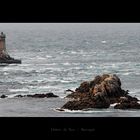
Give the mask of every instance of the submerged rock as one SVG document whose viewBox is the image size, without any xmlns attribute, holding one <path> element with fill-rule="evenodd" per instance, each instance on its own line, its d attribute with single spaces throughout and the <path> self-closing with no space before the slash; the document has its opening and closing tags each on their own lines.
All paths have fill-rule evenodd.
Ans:
<svg viewBox="0 0 140 140">
<path fill-rule="evenodd" d="M 5 98 L 9 96 L 7 96 L 3 94 L 3 95 L 0 96 L 0 98 Z"/>
<path fill-rule="evenodd" d="M 52 93 L 47 93 L 45 94 L 36 94 L 30 95 L 32 94 L 26 95 L 17 95 L 14 97 L 28 97 L 39 98 L 43 98 L 48 97 L 46 98 L 55 97 L 60 97 L 56 95 L 55 95 Z"/>
<path fill-rule="evenodd" d="M 125 104 L 121 101 L 126 99 L 129 100 L 129 104 L 133 104 L 129 106 L 128 107 L 130 108 L 135 106 L 138 109 L 140 104 L 136 101 L 138 101 L 138 99 L 129 95 L 128 90 L 126 90 L 126 91 L 121 88 L 121 81 L 117 75 L 113 74 L 102 74 L 104 75 L 100 76 L 99 75 L 94 78 L 94 80 L 90 81 L 86 81 L 81 83 L 79 87 L 75 89 L 75 91 L 65 97 L 75 99 L 73 100 L 68 102 L 62 106 L 62 109 L 79 110 L 89 108 L 107 108 L 111 105 L 109 104 L 118 103 L 114 108 L 118 108 L 119 106 L 121 109 L 120 105 L 124 105 Z M 127 105 L 125 106 L 127 109 Z"/>
<path fill-rule="evenodd" d="M 25 97 L 25 95 L 15 95 L 17 96 L 13 96 L 16 97 Z"/>
</svg>

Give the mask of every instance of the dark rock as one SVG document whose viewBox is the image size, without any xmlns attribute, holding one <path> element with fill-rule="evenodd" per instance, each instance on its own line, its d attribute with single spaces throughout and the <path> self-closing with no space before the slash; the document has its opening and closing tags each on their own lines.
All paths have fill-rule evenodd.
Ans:
<svg viewBox="0 0 140 140">
<path fill-rule="evenodd" d="M 140 101 L 135 97 L 133 97 L 129 95 L 124 96 L 127 98 L 128 98 L 129 101 L 137 101 L 135 102 Z"/>
<path fill-rule="evenodd" d="M 84 93 L 89 92 L 90 87 L 90 83 L 85 81 L 86 82 L 81 83 L 80 87 L 76 89 L 76 92 L 79 92 Z"/>
<path fill-rule="evenodd" d="M 7 96 L 3 94 L 3 96 L 2 94 L 0 98 L 5 98 L 9 96 Z"/>
<path fill-rule="evenodd" d="M 121 102 L 115 105 L 114 108 L 117 109 L 140 109 L 140 104 L 136 101 L 132 101 L 127 98 L 122 100 L 121 101 Z"/>
<path fill-rule="evenodd" d="M 43 98 L 48 97 L 46 98 L 55 97 L 60 97 L 56 95 L 55 95 L 52 93 L 47 93 L 45 94 L 36 94 L 30 95 L 32 94 L 26 95 L 17 95 L 14 97 L 26 97 L 39 98 Z"/>
<path fill-rule="evenodd" d="M 20 97 L 20 98 L 25 96 L 22 95 L 17 95 L 13 97 Z"/>
<path fill-rule="evenodd" d="M 60 97 L 56 95 L 55 95 L 52 93 L 47 93 L 45 94 L 47 98 L 52 97 Z"/>
<path fill-rule="evenodd" d="M 81 99 L 77 100 L 69 101 L 62 107 L 62 109 L 77 110 L 81 110 L 89 108 L 108 108 L 110 105 L 110 103 L 108 99 L 103 97 L 102 99 L 99 95 L 98 97 L 94 98 L 93 96 L 93 98 L 85 97 Z"/>
<path fill-rule="evenodd" d="M 85 97 L 92 96 L 88 93 L 84 94 L 86 93 L 74 92 L 70 94 L 65 97 L 67 98 L 80 99 Z"/>
<path fill-rule="evenodd" d="M 104 74 L 101 76 L 96 76 L 94 80 L 82 82 L 78 88 L 76 88 L 76 90 L 70 94 L 65 97 L 69 98 L 73 98 L 75 100 L 69 101 L 64 105 L 63 105 L 62 109 L 78 110 L 90 108 L 107 108 L 111 105 L 109 104 L 119 103 L 113 108 L 118 108 L 123 106 L 125 108 L 133 108 L 135 107 L 139 108 L 139 104 L 137 103 L 138 99 L 129 95 L 128 90 L 126 90 L 126 91 L 121 88 L 121 82 L 118 76 L 109 74 Z M 127 100 L 129 102 L 126 102 Z M 124 101 L 125 99 L 126 101 Z"/>
<path fill-rule="evenodd" d="M 59 111 L 64 111 L 64 109 L 58 108 L 55 109 Z"/>
<path fill-rule="evenodd" d="M 121 83 L 119 78 L 115 75 L 103 75 L 101 78 L 100 82 L 99 82 L 96 84 L 95 85 L 92 89 L 92 94 L 94 94 L 94 95 L 98 93 L 98 92 L 102 92 L 101 93 L 108 96 L 109 97 L 119 97 L 123 95 L 124 95 L 121 88 Z"/>
<path fill-rule="evenodd" d="M 70 89 L 68 89 L 64 91 L 69 92 L 73 93 L 74 91 Z"/>
<path fill-rule="evenodd" d="M 121 82 L 119 78 L 115 75 L 102 74 L 104 75 L 100 76 L 96 76 L 94 80 L 87 82 L 89 81 L 82 82 L 78 88 L 76 88 L 75 93 L 72 93 L 71 96 L 67 95 L 69 96 L 66 96 L 71 98 L 73 96 L 75 97 L 76 93 L 77 93 L 79 93 L 76 95 L 80 95 L 78 94 L 81 93 L 88 94 L 86 93 L 95 94 L 93 95 L 98 94 L 98 92 L 102 94 L 103 95 L 110 97 L 118 97 L 123 96 L 129 93 L 121 89 Z"/>
</svg>

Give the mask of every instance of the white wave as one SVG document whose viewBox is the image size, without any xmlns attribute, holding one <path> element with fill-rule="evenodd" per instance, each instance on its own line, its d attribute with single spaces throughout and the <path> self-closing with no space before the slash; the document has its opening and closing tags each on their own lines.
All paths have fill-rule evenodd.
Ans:
<svg viewBox="0 0 140 140">
<path fill-rule="evenodd" d="M 117 103 L 113 103 L 115 104 L 110 104 L 110 108 L 114 107 L 116 104 L 119 104 Z"/>
<path fill-rule="evenodd" d="M 65 52 L 60 52 L 60 54 L 65 54 Z"/>
<path fill-rule="evenodd" d="M 77 52 L 73 51 L 69 52 L 72 54 L 77 54 Z"/>
<path fill-rule="evenodd" d="M 54 90 L 59 91 L 62 89 L 56 86 L 51 86 L 47 85 L 45 86 L 36 86 L 36 89 L 42 89 L 51 90 L 46 92 L 56 91 Z"/>
<path fill-rule="evenodd" d="M 17 94 L 5 95 L 9 97 L 7 98 L 13 98 L 18 95 L 20 95 L 18 94 L 20 93 L 15 93 Z M 24 93 L 20 94 L 21 96 L 22 95 L 23 96 L 28 94 L 22 94 Z"/>
<path fill-rule="evenodd" d="M 3 71 L 8 71 L 14 69 L 10 67 L 5 67 L 4 66 Z"/>
<path fill-rule="evenodd" d="M 46 60 L 46 58 L 41 57 L 37 57 L 37 59 L 44 60 Z"/>
<path fill-rule="evenodd" d="M 55 63 L 51 63 L 49 64 L 42 64 L 44 65 L 48 65 L 55 66 L 57 64 Z"/>
<path fill-rule="evenodd" d="M 4 75 L 8 75 L 10 73 L 4 72 Z"/>
<path fill-rule="evenodd" d="M 76 66 L 81 64 L 79 63 L 74 63 L 74 62 L 71 64 Z"/>
<path fill-rule="evenodd" d="M 103 44 L 108 42 L 104 40 L 100 42 L 103 43 Z"/>
<path fill-rule="evenodd" d="M 94 113 L 113 113 L 124 112 L 122 113 L 126 112 L 124 113 L 128 112 L 127 113 L 133 112 L 137 112 L 139 110 L 131 109 L 126 110 L 118 109 L 112 109 L 114 108 L 110 109 L 112 108 L 104 109 L 99 109 L 85 110 L 74 110 L 62 109 L 61 111 L 61 108 L 55 108 L 54 111 L 61 112 L 72 113 L 76 114 L 74 113 L 78 113 L 82 114 L 80 113 L 85 114 L 91 113 L 89 114 Z"/>
<path fill-rule="evenodd" d="M 50 68 L 46 68 L 46 70 L 58 71 L 62 71 L 62 69 L 61 68 L 57 68 L 49 67 Z"/>
<path fill-rule="evenodd" d="M 30 91 L 28 89 L 24 88 L 20 89 L 9 89 L 10 92 L 25 92 Z"/>
<path fill-rule="evenodd" d="M 52 58 L 52 56 L 48 55 L 45 56 L 48 58 Z"/>
<path fill-rule="evenodd" d="M 130 75 L 132 73 L 130 72 L 125 72 L 127 73 L 122 73 L 122 75 Z"/>
<path fill-rule="evenodd" d="M 105 112 L 115 112 L 113 110 L 109 109 L 102 109 L 96 110 L 98 109 L 93 110 L 95 109 L 89 110 L 91 109 L 87 110 L 73 110 L 63 109 L 61 110 L 68 113 L 92 113 Z M 54 110 L 60 112 L 62 111 L 58 111 L 62 109 L 58 108 L 55 108 Z"/>
<path fill-rule="evenodd" d="M 68 62 L 62 64 L 66 66 L 68 65 L 72 65 Z"/>
<path fill-rule="evenodd" d="M 131 89 L 133 90 L 129 91 L 130 94 L 139 93 L 140 93 L 140 89 Z"/>
<path fill-rule="evenodd" d="M 108 65 L 113 68 L 118 69 L 120 67 L 118 65 L 113 63 L 113 64 Z"/>
<path fill-rule="evenodd" d="M 41 89 L 51 89 L 53 87 L 49 86 L 39 86 L 36 88 Z"/>
<path fill-rule="evenodd" d="M 59 98 L 63 99 L 67 96 L 62 95 L 59 95 Z"/>
<path fill-rule="evenodd" d="M 62 80 L 59 82 L 64 83 L 69 83 L 71 81 Z"/>
<path fill-rule="evenodd" d="M 94 67 L 91 65 L 86 68 L 92 69 Z"/>
</svg>

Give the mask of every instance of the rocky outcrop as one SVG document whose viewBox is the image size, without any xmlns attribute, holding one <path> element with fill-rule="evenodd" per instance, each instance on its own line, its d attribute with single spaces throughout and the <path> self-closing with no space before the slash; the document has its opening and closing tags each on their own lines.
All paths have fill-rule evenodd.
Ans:
<svg viewBox="0 0 140 140">
<path fill-rule="evenodd" d="M 63 109 L 78 110 L 80 110 L 90 108 L 108 108 L 110 106 L 110 102 L 107 98 L 103 97 L 100 97 L 96 98 L 92 97 L 89 95 L 86 96 L 82 98 L 78 98 L 77 100 L 69 101 L 61 108 Z"/>
<path fill-rule="evenodd" d="M 69 101 L 64 105 L 63 105 L 62 109 L 79 110 L 90 108 L 107 108 L 111 105 L 109 104 L 118 103 L 114 108 L 119 108 L 123 109 L 123 107 L 126 108 L 134 108 L 134 105 L 136 108 L 140 108 L 139 107 L 138 99 L 129 95 L 128 90 L 126 90 L 126 91 L 121 88 L 121 81 L 117 75 L 105 74 L 101 75 L 103 76 L 99 76 L 99 75 L 94 78 L 94 80 L 90 81 L 86 81 L 82 83 L 81 83 L 79 87 L 75 89 L 75 91 L 65 97 L 70 98 L 74 100 Z M 124 102 L 124 98 L 128 100 L 127 104 L 126 106 L 126 102 Z"/>
<path fill-rule="evenodd" d="M 32 94 L 22 95 L 17 95 L 14 97 L 26 97 L 39 98 L 43 98 L 47 97 L 45 98 L 56 97 L 60 97 L 52 93 L 47 93 L 45 94 L 36 94 L 30 95 Z"/>
<path fill-rule="evenodd" d="M 39 98 L 46 98 L 44 97 L 48 98 L 55 97 L 60 97 L 52 93 L 47 93 L 45 94 L 34 94 L 20 95 L 20 94 L 13 97 L 23 98 L 21 97 L 26 97 Z M 0 98 L 4 98 L 9 97 L 5 95 L 1 95 Z"/>
<path fill-rule="evenodd" d="M 125 90 L 124 92 L 121 88 L 121 82 L 119 78 L 115 75 L 103 74 L 105 75 L 100 76 L 96 76 L 94 80 L 87 82 L 85 82 L 81 83 L 80 87 L 75 90 L 77 92 L 84 93 L 88 93 L 89 91 L 89 93 L 94 95 L 98 94 L 102 95 L 101 94 L 104 96 L 113 97 L 118 97 L 124 95 Z"/>
</svg>

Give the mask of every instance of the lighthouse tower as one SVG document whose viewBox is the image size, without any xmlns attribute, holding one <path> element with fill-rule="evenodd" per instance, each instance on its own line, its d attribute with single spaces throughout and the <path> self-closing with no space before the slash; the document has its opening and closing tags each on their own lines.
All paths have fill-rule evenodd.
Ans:
<svg viewBox="0 0 140 140">
<path fill-rule="evenodd" d="M 6 50 L 6 44 L 5 39 L 6 37 L 4 33 L 2 32 L 1 31 L 0 38 L 0 58 L 2 58 L 9 57 L 9 56 Z"/>
</svg>

